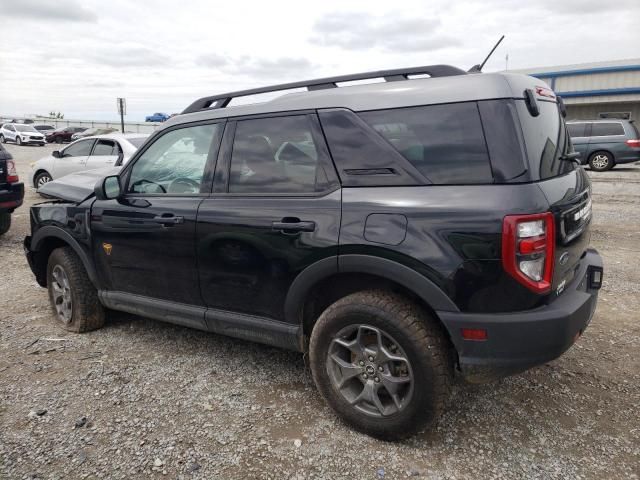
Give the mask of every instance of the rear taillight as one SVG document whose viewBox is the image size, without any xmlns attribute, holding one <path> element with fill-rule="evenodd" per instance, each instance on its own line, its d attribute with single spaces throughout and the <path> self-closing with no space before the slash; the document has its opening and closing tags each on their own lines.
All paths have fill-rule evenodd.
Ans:
<svg viewBox="0 0 640 480">
<path fill-rule="evenodd" d="M 6 160 L 7 172 L 7 182 L 10 183 L 14 183 L 19 181 L 19 177 L 16 170 L 14 161 L 10 160 Z"/>
<path fill-rule="evenodd" d="M 628 146 L 636 148 L 640 147 L 640 139 L 630 139 L 625 142 Z"/>
<path fill-rule="evenodd" d="M 551 287 L 553 273 L 555 249 L 555 237 L 554 218 L 552 213 L 547 212 L 542 214 L 524 215 L 510 215 L 505 217 L 503 221 L 502 242 L 502 260 L 504 269 L 520 283 L 536 293 L 547 293 Z"/>
</svg>

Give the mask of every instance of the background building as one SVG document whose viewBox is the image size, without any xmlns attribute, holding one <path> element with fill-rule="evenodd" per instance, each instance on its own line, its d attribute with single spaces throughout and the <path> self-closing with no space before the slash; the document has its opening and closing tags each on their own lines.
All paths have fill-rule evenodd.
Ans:
<svg viewBox="0 0 640 480">
<path fill-rule="evenodd" d="M 635 59 L 549 67 L 535 68 L 516 71 L 537 77 L 548 83 L 564 100 L 567 107 L 567 119 L 593 119 L 613 117 L 620 118 L 640 119 L 640 58 Z"/>
</svg>

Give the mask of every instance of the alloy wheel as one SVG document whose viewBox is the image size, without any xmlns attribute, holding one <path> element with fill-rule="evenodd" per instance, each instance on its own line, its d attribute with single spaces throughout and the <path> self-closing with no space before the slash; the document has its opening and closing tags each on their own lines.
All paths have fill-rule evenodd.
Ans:
<svg viewBox="0 0 640 480">
<path fill-rule="evenodd" d="M 333 386 L 349 404 L 364 414 L 374 417 L 385 417 L 399 413 L 409 404 L 413 394 L 414 376 L 410 362 L 406 354 L 395 339 L 380 328 L 364 324 L 354 324 L 340 330 L 333 338 L 327 353 L 326 366 L 328 374 Z"/>
<path fill-rule="evenodd" d="M 607 155 L 603 154 L 598 154 L 593 157 L 592 163 L 593 167 L 599 170 L 604 169 L 608 166 L 609 162 L 609 159 Z"/>
<path fill-rule="evenodd" d="M 49 176 L 45 175 L 42 175 L 38 178 L 37 183 L 37 188 L 39 188 L 41 187 L 52 180 Z"/>
<path fill-rule="evenodd" d="M 51 283 L 53 299 L 57 314 L 60 320 L 65 324 L 69 324 L 72 320 L 73 308 L 71 289 L 67 274 L 61 265 L 57 265 L 53 268 L 52 275 L 52 283 Z"/>
</svg>

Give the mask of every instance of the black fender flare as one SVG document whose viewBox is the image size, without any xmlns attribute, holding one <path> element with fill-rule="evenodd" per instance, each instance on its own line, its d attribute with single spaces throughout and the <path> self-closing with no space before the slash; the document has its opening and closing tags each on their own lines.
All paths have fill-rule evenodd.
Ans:
<svg viewBox="0 0 640 480">
<path fill-rule="evenodd" d="M 459 312 L 457 305 L 446 295 L 444 291 L 428 278 L 413 269 L 395 261 L 376 256 L 359 254 L 348 254 L 328 257 L 318 261 L 303 270 L 296 278 L 290 288 L 285 301 L 284 313 L 287 322 L 296 324 L 301 321 L 301 313 L 308 294 L 312 287 L 320 281 L 337 273 L 361 273 L 375 275 L 392 281 L 404 287 L 415 294 L 435 311 Z"/>
<path fill-rule="evenodd" d="M 66 231 L 58 227 L 49 225 L 39 228 L 31 239 L 30 247 L 31 251 L 37 253 L 48 238 L 56 238 L 62 240 L 71 247 L 80 259 L 84 267 L 91 282 L 96 288 L 100 288 L 98 279 L 94 264 L 86 251 L 74 237 Z"/>
</svg>

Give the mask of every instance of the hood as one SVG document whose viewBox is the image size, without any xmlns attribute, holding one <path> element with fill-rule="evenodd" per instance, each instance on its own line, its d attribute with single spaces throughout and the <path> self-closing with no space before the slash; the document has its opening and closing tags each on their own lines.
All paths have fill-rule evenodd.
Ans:
<svg viewBox="0 0 640 480">
<path fill-rule="evenodd" d="M 47 196 L 73 202 L 80 203 L 94 194 L 94 187 L 99 180 L 107 176 L 116 174 L 120 171 L 121 167 L 105 167 L 102 168 L 73 173 L 47 183 L 39 188 L 38 192 Z"/>
</svg>

